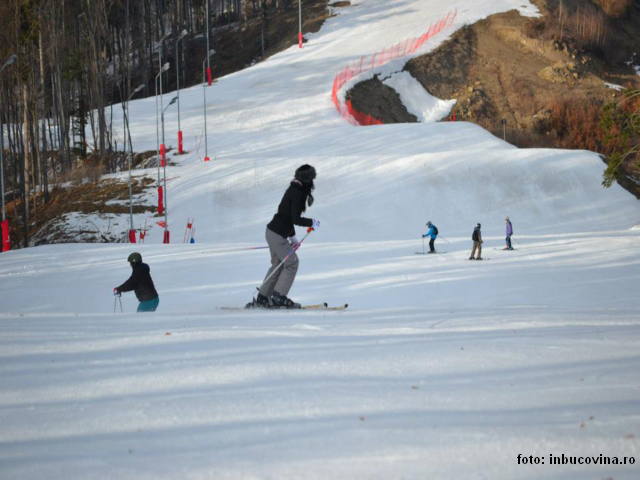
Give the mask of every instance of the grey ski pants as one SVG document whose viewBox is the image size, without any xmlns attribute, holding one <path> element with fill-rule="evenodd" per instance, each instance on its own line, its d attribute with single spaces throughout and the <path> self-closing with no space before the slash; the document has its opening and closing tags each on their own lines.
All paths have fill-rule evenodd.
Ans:
<svg viewBox="0 0 640 480">
<path fill-rule="evenodd" d="M 265 296 L 270 297 L 274 291 L 287 296 L 295 279 L 299 264 L 297 253 L 293 252 L 283 265 L 264 283 L 260 289 L 260 293 Z M 266 278 L 271 274 L 291 251 L 292 247 L 288 239 L 279 235 L 267 228 L 265 236 L 271 255 L 271 266 L 265 277 Z"/>
</svg>

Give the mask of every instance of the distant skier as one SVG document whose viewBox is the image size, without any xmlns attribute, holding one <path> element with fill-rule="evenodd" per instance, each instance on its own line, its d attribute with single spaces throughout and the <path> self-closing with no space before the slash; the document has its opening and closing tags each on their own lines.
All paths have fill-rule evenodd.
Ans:
<svg viewBox="0 0 640 480">
<path fill-rule="evenodd" d="M 479 222 L 474 229 L 472 236 L 473 245 L 471 253 L 469 260 L 482 260 L 481 254 L 482 248 L 482 244 L 483 242 L 481 234 L 481 225 Z M 476 258 L 474 258 L 476 249 L 478 253 Z"/>
<path fill-rule="evenodd" d="M 436 253 L 434 245 L 435 239 L 436 239 L 438 234 L 438 230 L 436 226 L 431 223 L 433 222 L 429 221 L 425 225 L 429 227 L 429 231 L 426 234 L 422 235 L 423 238 L 430 237 L 429 246 L 430 250 L 428 253 L 433 254 L 431 253 Z"/>
<path fill-rule="evenodd" d="M 513 236 L 513 229 L 512 224 L 510 221 L 509 217 L 507 216 L 505 220 L 506 220 L 506 246 L 503 250 L 514 250 L 512 246 L 511 239 L 512 234 Z"/>
<path fill-rule="evenodd" d="M 127 259 L 131 266 L 132 272 L 130 278 L 118 287 L 114 288 L 114 295 L 120 296 L 121 293 L 134 290 L 136 297 L 140 303 L 136 312 L 154 312 L 157 308 L 159 304 L 159 297 L 150 274 L 150 267 L 146 264 L 142 262 L 142 257 L 140 253 L 134 252 Z"/>
<path fill-rule="evenodd" d="M 294 302 L 287 296 L 295 279 L 299 264 L 296 252 L 299 245 L 294 226 L 312 227 L 317 231 L 320 225 L 319 220 L 302 217 L 307 207 L 312 205 L 314 201 L 312 193 L 315 187 L 316 170 L 313 166 L 305 164 L 301 166 L 295 171 L 295 175 L 284 195 L 272 220 L 267 226 L 265 235 L 271 256 L 271 266 L 267 273 L 257 296 L 247 307 L 278 308 L 300 308 L 300 304 Z M 283 266 L 278 268 L 283 261 Z"/>
</svg>

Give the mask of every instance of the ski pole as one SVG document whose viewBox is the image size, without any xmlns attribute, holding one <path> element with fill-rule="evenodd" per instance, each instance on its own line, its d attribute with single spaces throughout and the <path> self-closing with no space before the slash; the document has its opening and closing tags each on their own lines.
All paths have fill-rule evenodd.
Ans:
<svg viewBox="0 0 640 480">
<path fill-rule="evenodd" d="M 287 259 L 300 247 L 303 242 L 314 229 L 311 227 L 309 227 L 304 237 L 294 246 L 293 246 L 291 250 L 287 255 L 275 269 L 268 275 L 257 289 L 260 290 L 271 276 L 283 266 Z"/>
<path fill-rule="evenodd" d="M 440 238 L 446 242 L 446 243 L 450 243 L 447 239 L 441 236 L 438 236 L 438 238 Z"/>
<path fill-rule="evenodd" d="M 422 237 L 423 249 L 423 256 L 425 253 L 425 243 L 424 236 Z"/>
<path fill-rule="evenodd" d="M 116 309 L 118 298 L 120 301 L 120 305 L 121 313 L 123 313 L 123 311 L 121 299 L 121 295 L 114 295 L 114 314 L 116 313 Z"/>
</svg>

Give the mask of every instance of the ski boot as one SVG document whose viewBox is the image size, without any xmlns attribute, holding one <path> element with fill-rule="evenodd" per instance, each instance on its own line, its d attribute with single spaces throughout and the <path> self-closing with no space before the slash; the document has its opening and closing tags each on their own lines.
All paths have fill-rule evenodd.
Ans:
<svg viewBox="0 0 640 480">
<path fill-rule="evenodd" d="M 256 297 L 252 301 L 247 304 L 245 308 L 249 309 L 250 308 L 272 308 L 273 306 L 270 298 L 258 293 Z"/>
<path fill-rule="evenodd" d="M 301 304 L 294 302 L 286 296 L 274 291 L 271 297 L 271 302 L 274 308 L 297 309 L 301 308 Z"/>
</svg>

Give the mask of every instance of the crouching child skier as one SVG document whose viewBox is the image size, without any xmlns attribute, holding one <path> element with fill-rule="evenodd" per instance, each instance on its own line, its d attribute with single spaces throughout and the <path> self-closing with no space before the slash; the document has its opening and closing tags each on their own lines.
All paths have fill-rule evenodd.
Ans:
<svg viewBox="0 0 640 480">
<path fill-rule="evenodd" d="M 113 289 L 114 295 L 120 296 L 122 292 L 134 291 L 137 299 L 140 303 L 136 312 L 154 312 L 157 308 L 159 304 L 159 297 L 150 274 L 150 267 L 146 264 L 142 262 L 142 257 L 140 253 L 134 251 L 127 259 L 130 264 L 132 269 L 132 273 L 128 280 L 118 287 Z"/>
<path fill-rule="evenodd" d="M 317 231 L 321 223 L 317 220 L 303 217 L 306 207 L 312 205 L 314 201 L 313 193 L 316 174 L 314 166 L 304 164 L 297 169 L 294 176 L 279 205 L 278 210 L 266 228 L 265 236 L 271 255 L 271 266 L 268 271 L 256 297 L 246 305 L 246 308 L 301 308 L 300 304 L 291 300 L 288 295 L 296 276 L 299 264 L 296 252 L 299 246 L 294 225 L 312 228 Z"/>
<path fill-rule="evenodd" d="M 438 234 L 438 230 L 436 226 L 431 223 L 433 222 L 429 221 L 425 225 L 429 227 L 429 231 L 426 234 L 422 235 L 423 238 L 430 237 L 429 246 L 430 250 L 431 251 L 427 252 L 431 254 L 436 253 L 434 245 L 435 239 L 436 239 Z"/>
</svg>

